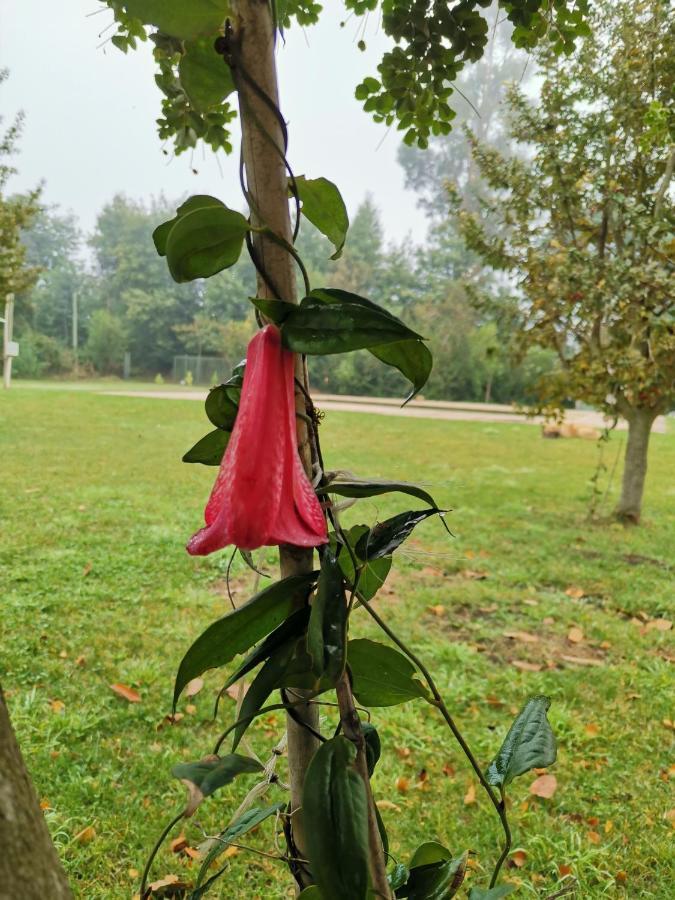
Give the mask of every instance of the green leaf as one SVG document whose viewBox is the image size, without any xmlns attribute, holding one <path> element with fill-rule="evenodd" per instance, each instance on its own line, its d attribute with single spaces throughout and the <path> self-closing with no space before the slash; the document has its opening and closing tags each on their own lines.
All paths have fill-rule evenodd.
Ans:
<svg viewBox="0 0 675 900">
<path fill-rule="evenodd" d="M 388 874 L 388 879 L 391 889 L 397 891 L 405 884 L 409 876 L 409 871 L 407 867 L 401 863 L 397 863 L 391 873 Z"/>
<path fill-rule="evenodd" d="M 392 562 L 391 557 L 382 557 L 376 560 L 366 562 L 357 556 L 355 546 L 362 535 L 369 533 L 370 529 L 367 525 L 356 525 L 342 533 L 352 550 L 351 554 L 345 545 L 340 549 L 338 560 L 348 586 L 353 589 L 355 582 L 355 570 L 352 555 L 356 557 L 357 565 L 360 565 L 360 573 L 356 588 L 356 597 L 369 601 L 384 584 L 391 568 Z"/>
<path fill-rule="evenodd" d="M 437 514 L 438 510 L 433 509 L 405 512 L 379 523 L 361 537 L 356 546 L 356 553 L 362 560 L 376 560 L 380 558 L 389 556 L 409 537 L 416 525 L 432 515 Z"/>
<path fill-rule="evenodd" d="M 556 741 L 547 718 L 547 713 L 551 702 L 549 698 L 544 696 L 536 696 L 529 699 L 512 724 L 499 751 L 487 770 L 486 777 L 490 784 L 502 788 L 509 784 L 514 778 L 534 768 L 548 767 L 555 762 L 557 753 Z"/>
<path fill-rule="evenodd" d="M 418 848 L 411 863 L 409 877 L 405 885 L 397 891 L 397 897 L 406 897 L 410 900 L 447 900 L 455 896 L 464 881 L 468 856 L 468 852 L 453 860 L 448 850 L 433 841 Z M 417 858 L 428 860 L 424 862 L 414 862 Z"/>
<path fill-rule="evenodd" d="M 311 870 L 323 900 L 365 900 L 368 890 L 368 844 L 367 801 L 364 783 L 354 769 L 356 747 L 342 735 L 322 744 L 313 756 L 306 773 L 302 801 L 303 822 L 306 836 L 307 852 Z"/>
<path fill-rule="evenodd" d="M 291 640 L 277 649 L 266 661 L 262 666 L 246 692 L 240 707 L 239 716 L 239 722 L 234 731 L 232 749 L 233 753 L 253 719 L 254 715 L 261 709 L 267 699 L 274 689 L 281 686 L 283 682 L 283 676 L 295 648 L 296 640 Z"/>
<path fill-rule="evenodd" d="M 221 55 L 215 52 L 213 38 L 205 38 L 185 43 L 185 51 L 179 62 L 179 77 L 181 84 L 193 107 L 198 110 L 206 112 L 218 105 L 235 90 L 231 70 Z"/>
<path fill-rule="evenodd" d="M 217 428 L 231 431 L 234 425 L 239 406 L 233 401 L 228 392 L 228 389 L 225 383 L 211 389 L 208 394 L 205 403 L 205 410 L 208 418 Z"/>
<path fill-rule="evenodd" d="M 282 324 L 291 312 L 296 308 L 296 304 L 274 299 L 252 297 L 249 298 L 255 307 L 267 318 L 276 324 Z"/>
<path fill-rule="evenodd" d="M 408 340 L 369 348 L 370 353 L 386 364 L 398 369 L 404 377 L 412 383 L 412 390 L 405 399 L 404 405 L 415 397 L 427 382 L 433 366 L 433 357 L 427 346 L 420 340 Z"/>
<path fill-rule="evenodd" d="M 297 176 L 295 181 L 299 197 L 302 204 L 301 210 L 303 215 L 323 234 L 328 238 L 335 248 L 335 252 L 330 258 L 335 260 L 341 256 L 349 225 L 349 220 L 346 207 L 337 186 L 326 178 L 308 179 L 304 176 Z"/>
<path fill-rule="evenodd" d="M 352 687 L 354 695 L 360 704 L 367 707 L 395 705 L 419 698 L 429 698 L 426 688 L 413 677 L 417 672 L 405 656 L 395 649 L 386 645 L 366 639 L 357 639 L 348 642 L 347 662 L 352 676 Z"/>
<path fill-rule="evenodd" d="M 365 743 L 365 750 L 368 773 L 371 778 L 381 755 L 381 743 L 378 732 L 374 725 L 368 722 L 363 722 L 361 728 Z"/>
<path fill-rule="evenodd" d="M 300 900 L 323 900 L 322 895 L 319 889 L 316 885 L 311 885 L 303 890 L 298 896 Z"/>
<path fill-rule="evenodd" d="M 189 39 L 204 35 L 215 35 L 224 22 L 229 12 L 229 0 L 192 0 L 188 3 L 183 0 L 125 0 L 124 5 L 128 14 L 144 23 L 156 26 L 160 31 L 177 38 Z"/>
<path fill-rule="evenodd" d="M 180 216 L 168 235 L 165 248 L 170 273 L 176 282 L 181 283 L 200 278 L 207 278 L 236 263 L 241 253 L 245 236 L 249 229 L 249 223 L 241 213 L 222 206 L 206 206 Z"/>
<path fill-rule="evenodd" d="M 335 557 L 328 550 L 323 557 L 316 593 L 312 603 L 307 635 L 307 649 L 312 658 L 312 670 L 317 677 L 324 675 L 332 682 L 336 682 L 344 670 L 346 651 L 347 610 L 342 571 Z"/>
<path fill-rule="evenodd" d="M 230 432 L 219 428 L 209 433 L 201 439 L 189 450 L 182 456 L 182 461 L 186 463 L 198 463 L 211 466 L 219 466 L 221 462 L 230 437 Z"/>
<path fill-rule="evenodd" d="M 304 604 L 317 577 L 316 572 L 288 577 L 269 586 L 254 596 L 245 604 L 212 624 L 191 646 L 180 663 L 174 690 L 174 708 L 184 688 L 190 680 L 201 675 L 208 669 L 224 665 L 232 660 L 234 656 L 247 650 L 275 628 L 300 606 Z"/>
<path fill-rule="evenodd" d="M 477 887 L 472 887 L 469 894 L 469 900 L 498 900 L 512 893 L 516 890 L 516 885 L 510 884 L 504 884 L 491 888 L 485 889 Z"/>
<path fill-rule="evenodd" d="M 431 495 L 425 490 L 417 485 L 411 483 L 380 480 L 356 479 L 347 480 L 343 479 L 335 479 L 328 484 L 317 489 L 317 494 L 332 494 L 352 498 L 366 498 L 380 495 L 391 492 L 398 492 L 413 496 L 427 503 L 438 512 L 442 512 Z"/>
<path fill-rule="evenodd" d="M 264 771 L 262 764 L 255 760 L 234 754 L 230 754 L 223 757 L 211 756 L 194 763 L 182 763 L 172 767 L 172 775 L 182 781 L 188 789 L 189 794 L 186 809 L 184 813 L 185 817 L 190 817 L 204 799 L 212 794 L 218 789 L 234 780 L 236 776 L 240 774 Z"/>
<path fill-rule="evenodd" d="M 206 892 L 200 890 L 203 880 L 211 866 L 227 848 L 231 842 L 255 828 L 262 822 L 269 817 L 284 809 L 286 804 L 278 803 L 268 807 L 253 807 L 248 809 L 223 831 L 217 837 L 204 858 L 190 900 L 199 900 Z"/>
<path fill-rule="evenodd" d="M 389 315 L 383 310 L 353 303 L 325 303 L 313 296 L 304 298 L 288 315 L 281 327 L 283 341 L 286 347 L 296 352 L 314 355 L 326 355 L 346 352 L 419 337 L 416 333 Z"/>
<path fill-rule="evenodd" d="M 159 225 L 153 232 L 152 236 L 158 255 L 162 256 L 166 256 L 166 243 L 170 232 L 179 219 L 190 212 L 206 207 L 220 207 L 225 208 L 224 204 L 216 198 L 209 195 L 194 195 L 177 208 L 177 215 L 173 218 Z"/>
<path fill-rule="evenodd" d="M 379 808 L 375 805 L 374 810 L 379 834 L 385 856 L 389 853 L 389 841 L 386 827 Z"/>
</svg>

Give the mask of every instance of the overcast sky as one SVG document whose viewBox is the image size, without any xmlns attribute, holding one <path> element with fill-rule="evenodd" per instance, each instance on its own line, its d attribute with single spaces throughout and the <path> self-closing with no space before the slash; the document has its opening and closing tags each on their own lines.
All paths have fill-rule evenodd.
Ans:
<svg viewBox="0 0 675 900">
<path fill-rule="evenodd" d="M 44 180 L 44 200 L 76 213 L 85 229 L 90 229 L 101 206 L 119 191 L 138 199 L 161 193 L 171 199 L 190 193 L 213 193 L 235 208 L 241 205 L 236 168 L 237 150 L 230 158 L 219 153 L 220 169 L 211 152 L 198 149 L 193 159 L 198 176 L 191 173 L 189 152 L 173 159 L 163 156 L 155 128 L 161 96 L 153 81 L 154 68 L 149 43 L 125 56 L 110 44 L 98 47 L 111 32 L 98 36 L 113 18 L 98 0 L 0 0 L 0 66 L 10 69 L 10 78 L 0 86 L 0 110 L 5 126 L 20 108 L 27 116 L 16 162 L 20 174 L 11 181 L 10 190 L 21 190 Z M 283 112 L 290 126 L 289 158 L 296 173 L 326 177 L 338 183 L 351 214 L 369 191 L 380 209 L 387 238 L 400 240 L 410 233 L 416 243 L 424 237 L 425 221 L 412 193 L 404 189 L 403 171 L 396 161 L 399 135 L 373 123 L 352 95 L 362 76 L 373 73 L 387 41 L 372 15 L 365 31 L 367 52 L 360 52 L 355 44 L 362 35 L 363 20 L 352 19 L 341 29 L 342 3 L 328 0 L 321 24 L 306 30 L 292 28 L 278 52 Z"/>
</svg>

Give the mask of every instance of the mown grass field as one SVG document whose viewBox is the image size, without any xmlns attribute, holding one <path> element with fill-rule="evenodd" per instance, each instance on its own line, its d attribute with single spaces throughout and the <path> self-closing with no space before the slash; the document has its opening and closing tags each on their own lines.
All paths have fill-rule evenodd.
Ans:
<svg viewBox="0 0 675 900">
<path fill-rule="evenodd" d="M 438 422 L 331 412 L 322 426 L 328 467 L 421 481 L 449 508 L 452 540 L 433 519 L 418 527 L 379 598 L 379 609 L 428 663 L 481 761 L 487 765 L 524 698 L 543 691 L 553 699 L 550 717 L 559 740 L 556 793 L 548 801 L 529 795 L 530 775 L 511 785 L 511 815 L 515 846 L 526 851 L 504 875 L 522 886 L 516 897 L 544 897 L 575 881 L 577 897 L 672 898 L 673 768 L 672 691 L 673 631 L 653 620 L 673 618 L 675 435 L 654 435 L 643 525 L 635 529 L 585 519 L 598 450 L 587 441 L 543 441 L 533 425 Z M 173 763 L 210 753 L 215 737 L 232 718 L 235 704 L 227 698 L 216 724 L 211 721 L 213 698 L 224 676 L 213 672 L 178 724 L 164 727 L 177 663 L 193 638 L 229 608 L 224 586 L 227 553 L 195 561 L 182 548 L 197 526 L 215 470 L 180 464 L 180 455 L 209 428 L 199 404 L 18 388 L 0 396 L 1 677 L 19 739 L 78 899 L 131 900 L 148 850 L 162 826 L 183 803 L 184 788 L 169 775 Z M 479 787 L 472 798 L 470 770 L 434 711 L 420 703 L 372 712 L 386 748 L 374 780 L 395 855 L 404 861 L 421 840 L 438 839 L 455 851 L 473 849 L 470 883 L 487 885 L 500 830 Z M 284 864 L 242 851 L 231 857 L 231 871 L 214 898 L 279 898 L 292 896 Z M 225 824 L 252 782 L 250 777 L 208 799 L 185 833 L 193 845 Z M 366 522 L 407 508 L 408 499 L 392 496 L 351 509 L 345 520 Z M 273 714 L 252 728 L 252 744 L 265 760 L 284 723 Z M 189 880 L 196 869 L 187 857 L 166 852 L 158 857 L 153 877 L 176 874 Z M 238 601 L 246 599 L 255 575 L 237 562 L 232 575 Z M 248 842 L 274 852 L 271 819 Z M 355 614 L 352 633 L 376 637 L 376 630 L 363 612 Z M 130 704 L 109 689 L 117 681 L 137 690 L 142 702 Z M 611 466 L 619 443 L 615 435 L 606 456 Z M 286 796 L 277 788 L 270 801 Z"/>
</svg>

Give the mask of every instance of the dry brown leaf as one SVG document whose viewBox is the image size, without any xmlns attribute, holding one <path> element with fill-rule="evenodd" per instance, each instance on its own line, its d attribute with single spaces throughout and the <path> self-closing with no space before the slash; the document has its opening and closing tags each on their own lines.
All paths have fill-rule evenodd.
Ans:
<svg viewBox="0 0 675 900">
<path fill-rule="evenodd" d="M 669 729 L 670 730 L 675 730 L 675 722 L 665 717 L 662 721 L 663 726 Z M 55 701 L 53 702 L 57 702 L 59 701 Z"/>
<path fill-rule="evenodd" d="M 600 727 L 595 723 L 590 723 L 585 726 L 585 732 L 587 736 L 592 737 L 596 737 L 600 732 Z"/>
<path fill-rule="evenodd" d="M 85 656 L 81 655 L 74 660 L 76 666 L 80 667 L 84 667 L 86 664 L 86 660 Z"/>
<path fill-rule="evenodd" d="M 569 629 L 567 636 L 567 640 L 572 643 L 576 644 L 581 643 L 584 639 L 584 633 L 582 629 L 578 627 L 574 626 Z"/>
<path fill-rule="evenodd" d="M 179 879 L 177 875 L 170 874 L 159 880 L 150 884 L 149 887 L 150 891 L 156 892 L 162 888 L 170 886 L 179 882 Z"/>
<path fill-rule="evenodd" d="M 572 872 L 572 867 L 566 864 L 559 864 L 558 869 L 559 875 L 561 878 L 571 874 Z"/>
<path fill-rule="evenodd" d="M 529 643 L 539 643 L 539 638 L 538 636 L 525 631 L 503 631 L 503 636 L 520 642 Z"/>
<path fill-rule="evenodd" d="M 50 707 L 52 711 L 58 714 L 63 714 L 65 710 L 65 703 L 58 699 L 54 699 L 50 701 Z"/>
<path fill-rule="evenodd" d="M 588 840 L 595 845 L 599 844 L 601 841 L 601 837 L 599 833 L 592 830 L 587 833 Z"/>
<path fill-rule="evenodd" d="M 88 826 L 74 836 L 73 840 L 75 843 L 84 844 L 90 843 L 96 836 L 96 832 L 93 826 Z"/>
<path fill-rule="evenodd" d="M 518 669 L 522 671 L 534 672 L 538 672 L 542 670 L 543 666 L 539 664 L 521 660 L 511 660 L 511 664 Z"/>
<path fill-rule="evenodd" d="M 555 794 L 557 787 L 557 780 L 555 776 L 551 774 L 544 774 L 536 778 L 530 786 L 529 793 L 543 799 L 551 799 Z"/>
<path fill-rule="evenodd" d="M 454 767 L 450 763 L 445 763 L 442 769 L 443 774 L 447 777 L 454 778 L 456 771 Z"/>
<path fill-rule="evenodd" d="M 480 571 L 466 569 L 461 571 L 461 576 L 468 580 L 484 580 L 488 578 L 488 573 L 484 571 Z"/>
<path fill-rule="evenodd" d="M 46 799 L 42 799 L 40 802 L 40 809 L 44 811 L 51 808 L 50 805 L 49 801 Z"/>
<path fill-rule="evenodd" d="M 510 861 L 512 865 L 518 868 L 522 868 L 525 864 L 527 858 L 527 854 L 525 850 L 521 849 L 517 849 L 511 854 Z"/>
<path fill-rule="evenodd" d="M 435 616 L 440 617 L 445 616 L 447 611 L 443 605 L 439 604 L 434 606 L 428 606 L 426 610 Z"/>
<path fill-rule="evenodd" d="M 604 828 L 604 830 L 605 834 L 610 834 L 613 829 L 613 823 L 610 819 L 605 823 Z"/>
<path fill-rule="evenodd" d="M 464 805 L 470 805 L 476 803 L 476 791 L 475 784 L 472 782 L 469 786 L 463 799 Z"/>
<path fill-rule="evenodd" d="M 500 699 L 493 695 L 487 695 L 485 699 L 488 704 L 493 707 L 500 708 L 504 706 L 504 701 L 500 700 Z"/>
<path fill-rule="evenodd" d="M 620 884 L 625 884 L 628 878 L 627 873 L 623 870 L 621 870 L 616 873 L 615 877 L 615 881 Z"/>
<path fill-rule="evenodd" d="M 158 731 L 160 731 L 167 726 L 172 726 L 178 723 L 184 718 L 184 713 L 178 712 L 174 714 L 169 714 L 165 715 L 163 719 L 157 724 L 156 729 Z"/>
<path fill-rule="evenodd" d="M 580 587 L 576 586 L 570 586 L 565 590 L 565 594 L 569 597 L 573 599 L 579 599 L 584 598 L 585 594 L 584 590 Z"/>
<path fill-rule="evenodd" d="M 87 562 L 82 571 L 82 577 L 85 577 L 89 575 L 92 570 L 93 567 L 92 562 Z"/>
<path fill-rule="evenodd" d="M 181 834 L 170 842 L 170 846 L 171 852 L 175 854 L 181 852 L 188 846 L 188 842 L 184 834 Z"/>
<path fill-rule="evenodd" d="M 399 793 L 406 793 L 409 789 L 410 782 L 408 778 L 404 776 L 400 776 L 396 781 L 396 788 Z"/>
<path fill-rule="evenodd" d="M 398 757 L 402 759 L 408 759 L 411 755 L 411 750 L 407 747 L 401 747 L 395 746 L 394 750 Z"/>
<path fill-rule="evenodd" d="M 234 684 L 230 686 L 226 689 L 225 694 L 234 700 L 238 700 L 241 687 L 244 683 L 240 681 L 238 684 Z M 246 692 L 246 685 L 244 685 L 244 696 Z"/>
<path fill-rule="evenodd" d="M 204 685 L 204 681 L 201 677 L 196 677 L 188 682 L 184 692 L 186 697 L 189 698 L 196 696 L 202 689 Z"/>
<path fill-rule="evenodd" d="M 601 667 L 605 664 L 603 660 L 587 657 L 580 657 L 563 654 L 561 654 L 560 659 L 573 665 L 584 666 L 590 666 Z"/>
<path fill-rule="evenodd" d="M 140 875 L 139 870 L 138 870 L 134 868 L 129 868 L 128 871 L 128 875 L 130 879 L 135 880 Z"/>
<path fill-rule="evenodd" d="M 141 702 L 141 697 L 135 690 L 121 683 L 114 683 L 109 686 L 114 693 L 131 703 L 136 703 Z"/>
<path fill-rule="evenodd" d="M 591 826 L 591 827 L 595 827 L 599 824 L 600 820 L 598 817 L 592 816 L 593 817 L 588 817 L 586 820 L 587 824 Z"/>
<path fill-rule="evenodd" d="M 656 630 L 662 632 L 670 631 L 673 625 L 672 621 L 664 618 L 656 618 L 648 622 L 645 627 L 647 631 Z"/>
<path fill-rule="evenodd" d="M 194 715 L 197 711 L 197 707 L 193 704 L 187 704 L 185 708 L 186 713 L 190 715 Z"/>
<path fill-rule="evenodd" d="M 59 658 L 63 659 L 67 659 L 68 657 L 68 652 L 65 650 L 63 650 L 59 652 Z"/>
<path fill-rule="evenodd" d="M 400 811 L 401 807 L 395 803 L 388 800 L 383 799 L 376 801 L 375 805 L 381 810 Z"/>
</svg>

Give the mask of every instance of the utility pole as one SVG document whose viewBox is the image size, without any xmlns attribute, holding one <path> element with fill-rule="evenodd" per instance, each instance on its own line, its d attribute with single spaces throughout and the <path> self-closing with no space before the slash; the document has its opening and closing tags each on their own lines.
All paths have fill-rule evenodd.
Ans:
<svg viewBox="0 0 675 900">
<path fill-rule="evenodd" d="M 78 373 L 78 365 L 79 361 L 78 356 L 79 351 L 78 344 L 78 292 L 73 290 L 72 299 L 72 344 L 74 364 L 74 370 L 76 377 Z"/>
<path fill-rule="evenodd" d="M 19 347 L 18 343 L 12 340 L 13 326 L 14 294 L 11 293 L 6 295 L 4 324 L 3 335 L 3 384 L 5 389 L 9 389 L 11 382 L 12 359 L 18 355 L 19 351 Z"/>
</svg>

